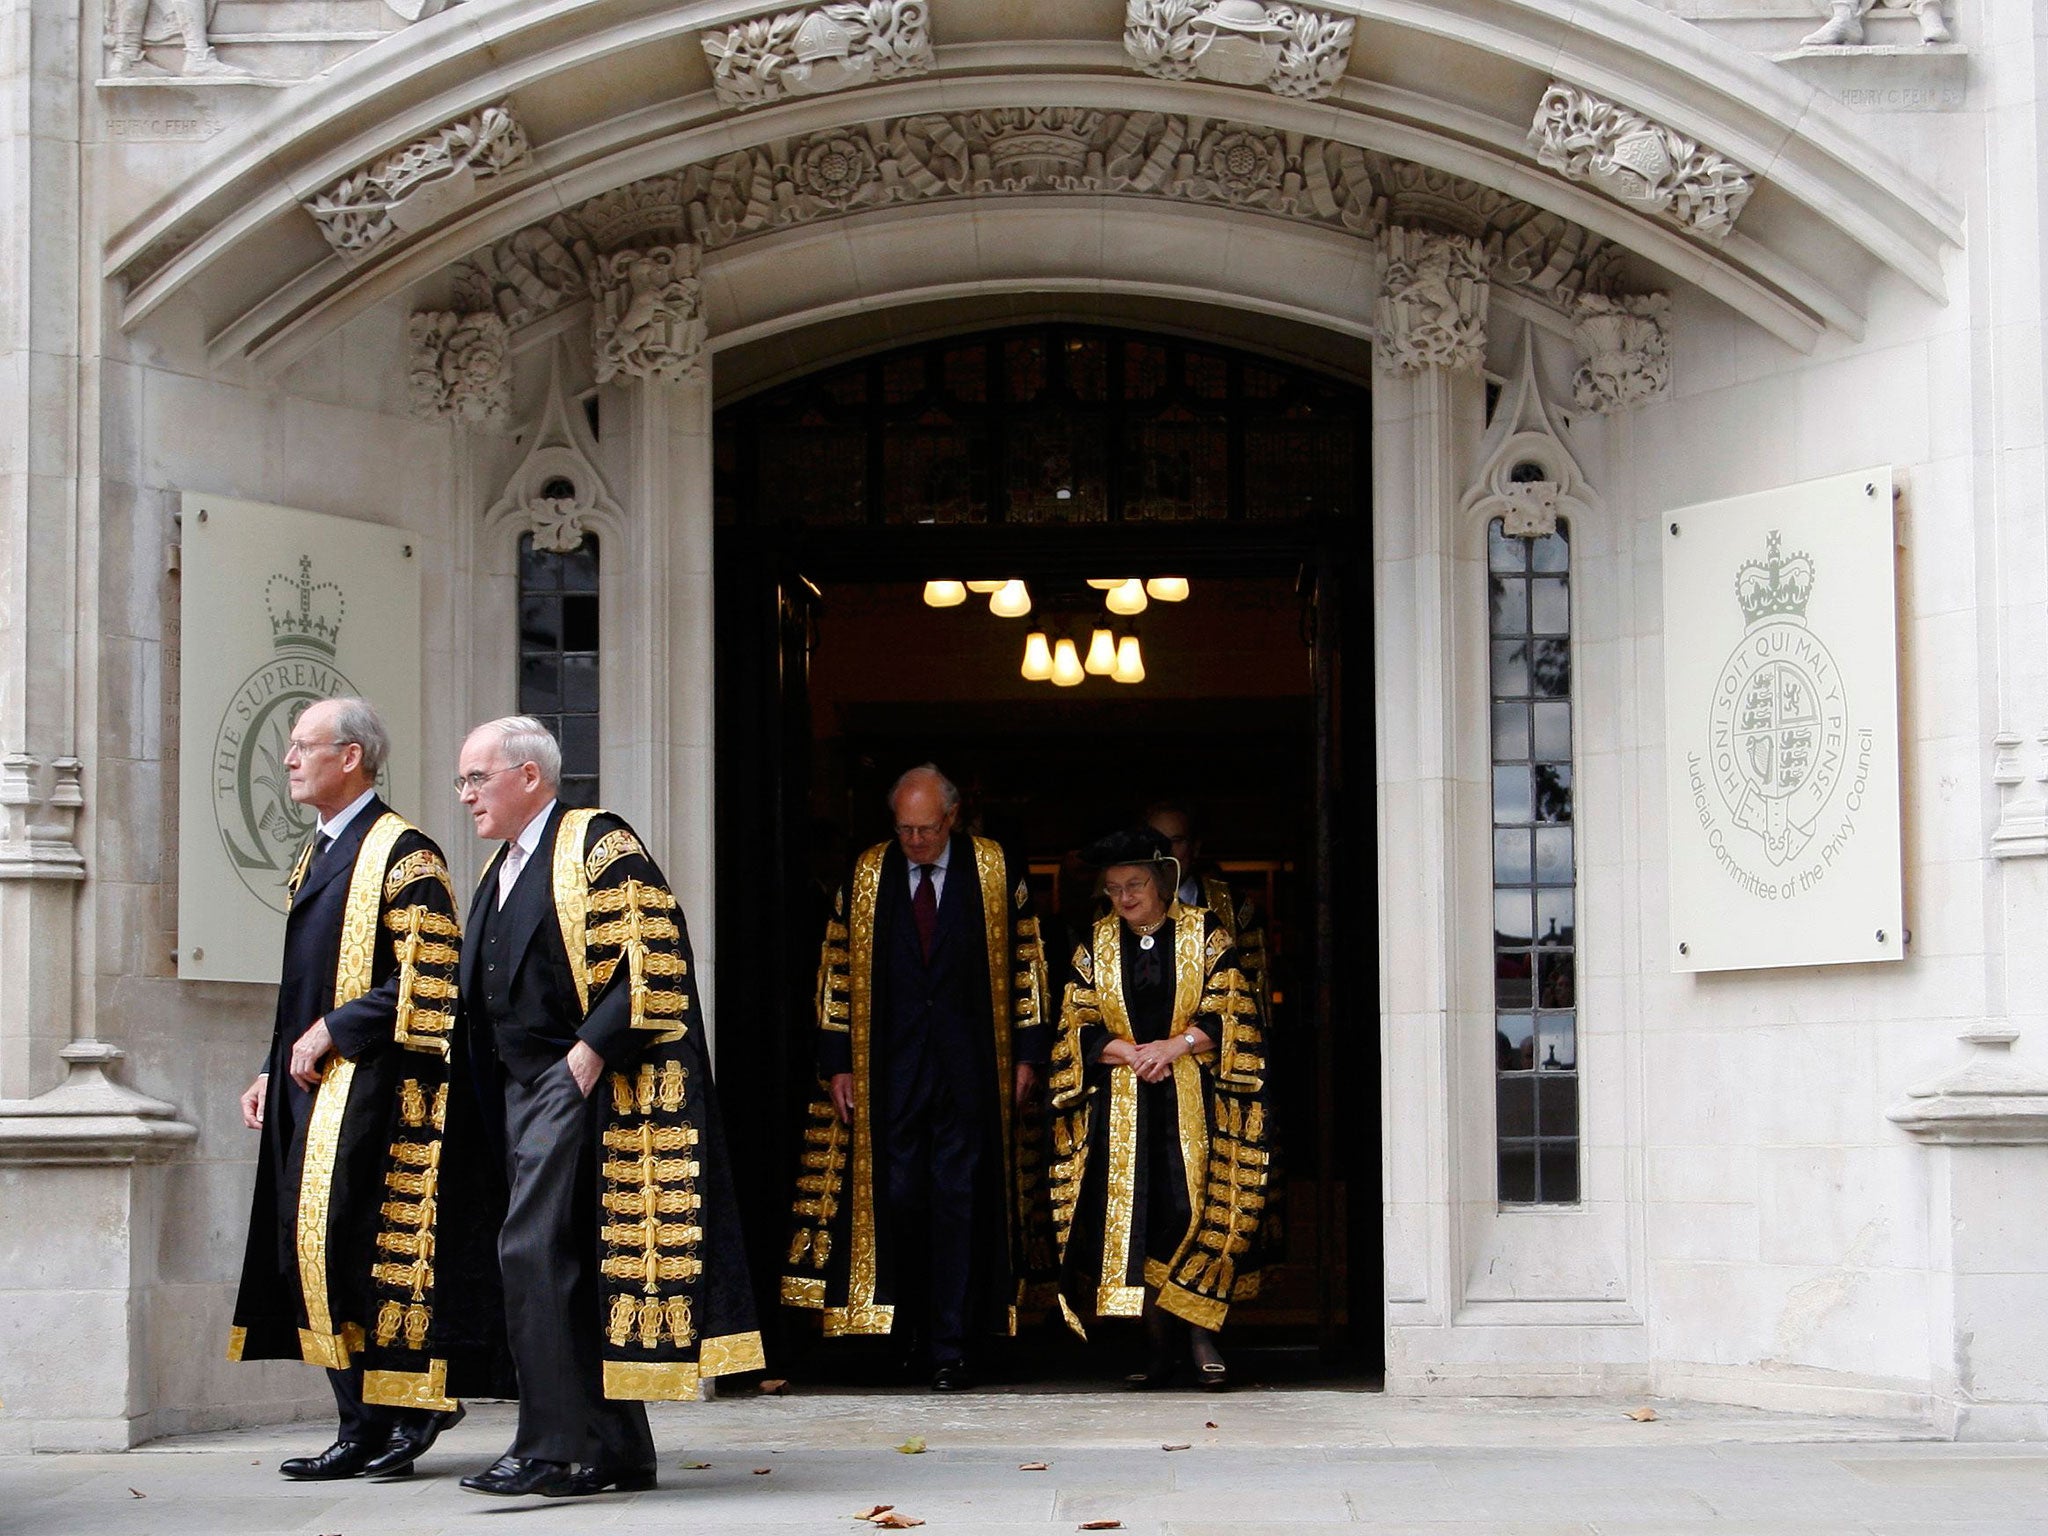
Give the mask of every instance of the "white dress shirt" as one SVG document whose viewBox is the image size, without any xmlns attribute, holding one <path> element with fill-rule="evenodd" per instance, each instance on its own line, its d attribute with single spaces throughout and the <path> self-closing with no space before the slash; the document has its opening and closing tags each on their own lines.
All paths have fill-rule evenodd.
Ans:
<svg viewBox="0 0 2048 1536">
<path fill-rule="evenodd" d="M 942 900 L 951 845 L 949 839 L 943 850 L 931 866 L 931 879 L 935 901 Z M 920 866 L 912 862 L 909 866 L 909 889 L 914 900 L 920 877 Z"/>
<path fill-rule="evenodd" d="M 336 841 L 349 824 L 375 796 L 375 788 L 367 789 L 346 807 L 330 819 L 319 821 L 317 833 Z"/>
<path fill-rule="evenodd" d="M 518 878 L 536 851 L 548 818 L 557 802 L 551 798 L 512 842 L 508 843 L 506 855 L 499 868 L 497 907 L 502 908 Z M 517 856 L 512 852 L 518 850 Z"/>
</svg>

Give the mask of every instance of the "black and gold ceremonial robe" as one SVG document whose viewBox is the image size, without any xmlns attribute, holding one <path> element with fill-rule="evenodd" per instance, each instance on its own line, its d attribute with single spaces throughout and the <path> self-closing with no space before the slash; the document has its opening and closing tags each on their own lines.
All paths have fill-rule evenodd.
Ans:
<svg viewBox="0 0 2048 1536">
<path fill-rule="evenodd" d="M 551 848 L 545 841 L 535 855 L 548 861 L 554 912 L 582 1019 L 619 1009 L 640 1048 L 606 1071 L 593 1092 L 606 1097 L 599 1165 L 598 1232 L 604 1394 L 620 1400 L 694 1400 L 701 1379 L 765 1368 L 684 916 L 661 872 L 630 827 L 606 811 L 570 810 L 560 814 Z"/>
<path fill-rule="evenodd" d="M 841 1123 L 827 1092 L 809 1105 L 793 1209 L 793 1230 L 779 1293 L 785 1306 L 820 1311 L 825 1336 L 890 1334 L 894 1325 L 893 1273 L 876 1118 L 883 1106 L 882 1077 L 907 1065 L 890 1059 L 883 1023 L 888 1015 L 889 946 L 910 932 L 909 865 L 893 840 L 865 850 L 837 895 L 822 946 L 816 993 L 821 1079 L 846 1070 L 854 1077 L 852 1124 Z M 1001 1153 L 990 1204 L 1002 1226 L 976 1258 L 981 1291 L 969 1301 L 981 1328 L 1014 1334 L 1020 1317 L 1050 1305 L 1055 1253 L 1046 1193 L 1046 1124 L 1034 1105 L 1019 1115 L 1013 1099 L 1016 1063 L 1044 1064 L 1047 1049 L 1046 960 L 1025 877 L 993 839 L 954 835 L 942 907 L 950 914 L 958 892 L 970 897 L 950 920 L 973 939 L 948 953 L 969 971 L 968 993 L 978 998 L 971 1053 L 954 1050 L 986 1090 L 972 1090 Z"/>
<path fill-rule="evenodd" d="M 1150 958 L 1114 913 L 1101 919 L 1075 954 L 1054 1048 L 1052 1201 L 1062 1263 L 1061 1306 L 1070 1324 L 1085 1335 L 1084 1316 L 1138 1317 L 1150 1287 L 1163 1310 L 1204 1328 L 1221 1328 L 1232 1302 L 1258 1294 L 1254 1244 L 1266 1198 L 1268 1100 L 1262 1012 L 1229 935 L 1213 912 L 1174 903 Z M 1093 1059 L 1112 1037 L 1144 1043 L 1192 1029 L 1209 1037 L 1206 1048 L 1176 1060 L 1170 1080 L 1141 1084 L 1134 1070 Z"/>
<path fill-rule="evenodd" d="M 1270 1011 L 1269 970 L 1263 911 L 1252 894 L 1235 892 L 1225 877 L 1218 873 L 1203 873 L 1198 877 L 1204 905 L 1214 912 L 1238 951 L 1240 969 L 1265 1010 Z"/>
<path fill-rule="evenodd" d="M 267 1069 L 267 1102 L 250 1229 L 229 1347 L 230 1359 L 299 1359 L 337 1371 L 362 1363 L 364 1400 L 387 1406 L 452 1410 L 454 1394 L 498 1391 L 504 1384 L 494 1269 L 468 1267 L 454 1286 L 441 1256 L 444 1245 L 475 1253 L 477 1241 L 450 1238 L 451 1225 L 488 1222 L 493 1198 L 474 1150 L 482 1138 L 455 1022 L 459 933 L 448 869 L 437 845 L 375 798 L 347 824 L 316 868 L 310 842 L 290 876 L 285 963 Z M 310 1095 L 289 1077 L 290 1049 L 323 1016 L 337 1046 Z M 469 1158 L 448 1155 L 458 1138 L 472 1146 Z"/>
</svg>

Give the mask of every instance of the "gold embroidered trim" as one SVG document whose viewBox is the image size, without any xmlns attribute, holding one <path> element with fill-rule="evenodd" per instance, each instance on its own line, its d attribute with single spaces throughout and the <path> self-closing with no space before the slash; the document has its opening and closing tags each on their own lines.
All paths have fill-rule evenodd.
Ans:
<svg viewBox="0 0 2048 1536">
<path fill-rule="evenodd" d="M 698 1365 L 690 1363 L 629 1362 L 606 1360 L 603 1367 L 603 1396 L 612 1400 L 657 1401 L 687 1401 L 698 1397 L 701 1376 Z"/>
<path fill-rule="evenodd" d="M 384 885 L 384 901 L 393 902 L 411 884 L 424 879 L 437 880 L 447 893 L 452 905 L 454 898 L 452 882 L 446 866 L 439 854 L 431 849 L 419 849 L 403 857 L 386 875 Z"/>
<path fill-rule="evenodd" d="M 1009 958 L 1010 926 L 1007 873 L 1001 847 L 990 839 L 975 837 L 972 841 L 980 887 L 991 1002 L 991 1023 L 994 1035 L 996 1072 L 995 1095 L 999 1108 L 1006 1210 L 1016 1206 L 1016 1170 L 1013 1125 L 1014 1038 L 1015 1012 L 1013 1008 Z M 1020 1254 L 1015 1251 L 1018 1235 L 1014 1220 L 1004 1223 L 1014 1274 Z"/>
<path fill-rule="evenodd" d="M 643 846 L 631 831 L 621 828 L 604 835 L 590 851 L 585 861 L 587 883 L 594 886 L 612 863 L 625 856 L 644 852 Z M 580 837 L 576 846 L 581 847 Z"/>
<path fill-rule="evenodd" d="M 848 920 L 851 1054 L 854 1096 L 852 1200 L 848 1303 L 844 1309 L 827 1309 L 823 1326 L 827 1335 L 849 1332 L 889 1332 L 894 1309 L 875 1305 L 878 1271 L 874 1201 L 874 1154 L 870 1105 L 871 1022 L 875 914 L 886 844 L 879 844 L 862 853 L 853 876 Z"/>
<path fill-rule="evenodd" d="M 705 1338 L 700 1348 L 699 1369 L 702 1376 L 713 1377 L 767 1368 L 762 1337 L 757 1330 L 743 1333 Z"/>
<path fill-rule="evenodd" d="M 366 1370 L 363 1377 L 362 1396 L 366 1402 L 386 1407 L 409 1408 L 452 1413 L 459 1404 L 446 1394 L 447 1360 L 437 1358 L 429 1361 L 427 1370 L 420 1372 L 405 1372 L 385 1370 Z"/>
<path fill-rule="evenodd" d="M 1134 1069 L 1120 1065 L 1111 1067 L 1108 1142 L 1109 1166 L 1097 1311 L 1110 1316 L 1133 1316 L 1127 1280 L 1133 1237 L 1137 1146 L 1138 1084 Z M 1096 922 L 1093 963 L 1096 996 L 1102 1024 L 1115 1039 L 1134 1040 L 1123 992 L 1121 969 L 1122 920 L 1112 912 Z"/>
<path fill-rule="evenodd" d="M 247 1332 L 246 1328 L 238 1325 L 230 1328 L 227 1354 L 226 1358 L 233 1363 L 243 1360 Z"/>
<path fill-rule="evenodd" d="M 783 1275 L 780 1282 L 780 1300 L 785 1305 L 820 1311 L 824 1307 L 825 1285 L 824 1279 Z"/>
<path fill-rule="evenodd" d="M 600 811 L 580 808 L 565 812 L 558 827 L 553 853 L 551 874 L 556 913 L 578 998 L 579 1015 L 588 1015 L 592 990 L 586 939 L 589 894 L 582 849 L 591 823 Z"/>
<path fill-rule="evenodd" d="M 860 1307 L 824 1308 L 821 1328 L 824 1338 L 856 1335 L 884 1335 L 892 1332 L 894 1306 L 870 1304 Z"/>
</svg>

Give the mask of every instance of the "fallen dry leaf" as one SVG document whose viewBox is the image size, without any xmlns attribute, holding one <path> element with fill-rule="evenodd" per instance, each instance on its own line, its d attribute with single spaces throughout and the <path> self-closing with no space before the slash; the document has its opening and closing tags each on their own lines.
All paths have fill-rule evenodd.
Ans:
<svg viewBox="0 0 2048 1536">
<path fill-rule="evenodd" d="M 895 1506 L 888 1504 L 876 1504 L 863 1511 L 855 1514 L 852 1518 L 862 1521 L 872 1521 L 877 1517 L 893 1510 Z"/>
<path fill-rule="evenodd" d="M 1076 1528 L 1080 1530 L 1118 1530 L 1123 1528 L 1120 1520 L 1112 1519 L 1085 1521 Z"/>
<path fill-rule="evenodd" d="M 790 1391 L 790 1383 L 785 1379 L 764 1379 L 759 1383 L 758 1392 L 762 1395 L 788 1395 Z"/>
<path fill-rule="evenodd" d="M 877 1528 L 904 1529 L 922 1526 L 925 1520 L 892 1510 L 874 1518 L 869 1523 Z"/>
<path fill-rule="evenodd" d="M 139 1499 L 146 1498 L 147 1494 L 131 1486 L 128 1490 L 132 1497 Z"/>
<path fill-rule="evenodd" d="M 1018 1471 L 1044 1471 L 1049 1470 L 1049 1464 L 1042 1461 L 1034 1461 L 1019 1464 Z"/>
<path fill-rule="evenodd" d="M 1205 1421 L 1204 1428 L 1213 1430 L 1219 1427 L 1216 1421 Z"/>
<path fill-rule="evenodd" d="M 913 1436 L 894 1448 L 901 1453 L 907 1455 L 922 1454 L 927 1451 L 927 1442 L 923 1436 Z"/>
<path fill-rule="evenodd" d="M 1161 1447 L 1162 1451 L 1171 1452 L 1188 1450 L 1192 1446 L 1187 1443 L 1173 1443 L 1171 1444 L 1163 1444 Z"/>
<path fill-rule="evenodd" d="M 684 1470 L 700 1470 L 709 1469 L 712 1464 L 700 1461 L 679 1463 L 679 1467 Z"/>
<path fill-rule="evenodd" d="M 1658 1416 L 1654 1408 L 1645 1406 L 1627 1411 L 1626 1416 L 1638 1422 L 1649 1422 L 1657 1420 Z"/>
<path fill-rule="evenodd" d="M 763 1467 L 753 1469 L 753 1475 L 761 1476 L 770 1475 L 773 1470 L 770 1468 Z"/>
</svg>

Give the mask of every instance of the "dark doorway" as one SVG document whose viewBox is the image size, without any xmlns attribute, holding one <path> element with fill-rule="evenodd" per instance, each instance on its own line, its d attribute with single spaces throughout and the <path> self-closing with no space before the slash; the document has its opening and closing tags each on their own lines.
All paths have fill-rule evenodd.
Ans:
<svg viewBox="0 0 2048 1536">
<path fill-rule="evenodd" d="M 903 768 L 934 760 L 960 784 L 977 827 L 1029 861 L 1057 981 L 1068 946 L 1054 937 L 1085 923 L 1091 891 L 1061 864 L 1077 848 L 1161 798 L 1187 802 L 1201 818 L 1207 856 L 1266 901 L 1274 975 L 1273 1072 L 1286 1157 L 1287 1259 L 1258 1300 L 1234 1308 L 1229 1338 L 1254 1379 L 1377 1379 L 1383 1360 L 1368 468 L 1368 400 L 1357 386 L 1249 354 L 1144 333 L 1043 325 L 934 342 L 841 366 L 723 408 L 718 415 L 719 1073 L 755 1263 L 780 1360 L 812 1361 L 806 1320 L 773 1307 L 799 1118 L 813 1085 L 811 1000 L 828 890 L 852 852 L 889 835 L 884 793 Z M 1141 640 L 1146 680 L 1126 686 L 1097 675 L 1068 690 L 1020 675 L 1029 620 L 995 617 L 983 593 L 944 609 L 921 600 L 929 579 L 1022 579 L 1046 628 L 1086 644 L 1102 599 L 1089 577 L 1185 576 L 1191 593 L 1117 625 Z"/>
</svg>

